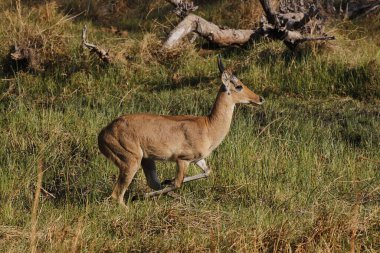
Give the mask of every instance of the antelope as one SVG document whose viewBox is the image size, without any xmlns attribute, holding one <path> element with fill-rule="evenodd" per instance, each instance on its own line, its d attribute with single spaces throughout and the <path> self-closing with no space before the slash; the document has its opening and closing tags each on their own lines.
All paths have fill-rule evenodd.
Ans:
<svg viewBox="0 0 380 253">
<path fill-rule="evenodd" d="M 144 113 L 140 114 L 124 115 L 114 120 L 99 133 L 98 140 L 99 148 L 102 154 L 113 162 L 119 169 L 119 175 L 111 197 L 124 206 L 124 195 L 141 164 L 148 186 L 155 191 L 143 195 L 147 197 L 154 196 L 170 192 L 180 187 L 182 183 L 208 177 L 211 171 L 205 160 L 221 143 L 229 131 L 234 110 L 236 104 L 255 104 L 260 105 L 264 103 L 264 99 L 253 92 L 234 75 L 230 69 L 225 69 L 219 55 L 218 64 L 222 83 L 210 114 L 206 116 L 180 115 L 176 116 L 148 114 Z M 176 162 L 177 166 L 176 174 L 174 180 L 166 180 L 161 184 L 156 173 L 155 160 L 166 160 Z M 203 172 L 194 176 L 185 177 L 187 167 L 194 162 Z"/>
</svg>

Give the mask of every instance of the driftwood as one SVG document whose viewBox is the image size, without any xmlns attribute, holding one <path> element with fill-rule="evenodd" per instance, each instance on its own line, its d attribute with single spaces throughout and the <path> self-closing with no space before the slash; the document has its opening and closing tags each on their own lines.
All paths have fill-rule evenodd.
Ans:
<svg viewBox="0 0 380 253">
<path fill-rule="evenodd" d="M 313 5 L 309 5 L 307 9 L 304 5 L 295 12 L 288 8 L 286 2 L 282 1 L 279 12 L 273 11 L 268 0 L 259 0 L 262 6 L 265 14 L 262 18 L 258 28 L 254 29 L 235 29 L 223 28 L 204 19 L 194 14 L 188 13 L 198 8 L 191 3 L 185 2 L 178 0 L 166 0 L 176 7 L 175 12 L 182 20 L 170 33 L 163 46 L 164 49 L 171 49 L 180 45 L 185 37 L 192 34 L 200 36 L 212 43 L 222 47 L 231 46 L 242 46 L 263 37 L 267 37 L 274 40 L 280 40 L 284 42 L 286 46 L 293 49 L 299 44 L 306 41 L 317 40 L 333 40 L 334 36 L 328 36 L 323 33 L 323 20 L 318 15 L 318 9 Z M 310 23 L 314 19 L 318 22 Z"/>
<path fill-rule="evenodd" d="M 87 40 L 87 26 L 85 25 L 82 31 L 82 47 L 90 50 L 90 53 L 95 53 L 103 62 L 107 64 L 111 63 L 113 58 L 110 56 L 109 51 L 107 51 L 100 47 L 94 44 L 89 43 Z"/>
</svg>

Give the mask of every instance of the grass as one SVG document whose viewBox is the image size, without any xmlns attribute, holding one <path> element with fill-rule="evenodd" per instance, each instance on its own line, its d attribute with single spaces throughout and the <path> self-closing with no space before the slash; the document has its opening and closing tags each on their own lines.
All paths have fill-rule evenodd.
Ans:
<svg viewBox="0 0 380 253">
<path fill-rule="evenodd" d="M 0 34 L 0 57 L 4 60 L 14 37 L 22 39 L 18 31 L 43 39 L 53 38 L 60 43 L 58 49 L 50 42 L 40 48 L 47 56 L 40 60 L 46 71 L 41 72 L 19 71 L 11 74 L 1 70 L 0 95 L 0 132 L 3 139 L 0 151 L 0 252 L 28 252 L 35 246 L 29 242 L 35 237 L 37 252 L 256 252 L 345 252 L 349 251 L 376 252 L 380 251 L 380 173 L 380 64 L 379 23 L 374 21 L 337 22 L 328 27 L 338 39 L 322 47 L 315 45 L 304 46 L 292 54 L 280 43 L 264 41 L 245 49 L 200 50 L 197 46 L 187 45 L 185 50 L 175 57 L 163 56 L 157 50 L 165 29 L 175 20 L 160 20 L 162 25 L 156 26 L 153 20 L 162 10 L 153 9 L 147 20 L 141 21 L 141 12 L 131 9 L 131 26 L 140 22 L 142 28 L 131 30 L 126 38 L 106 34 L 103 29 L 112 21 L 100 22 L 91 15 L 66 20 L 52 26 L 27 13 L 51 13 L 52 25 L 65 16 L 65 6 L 37 4 L 22 6 L 22 18 L 13 7 L 2 7 Z M 117 174 L 116 167 L 100 155 L 97 146 L 97 135 L 101 128 L 121 114 L 141 112 L 203 115 L 209 113 L 220 82 L 216 65 L 216 53 L 223 53 L 226 65 L 234 67 L 239 78 L 259 94 L 263 94 L 268 102 L 262 107 L 237 106 L 229 135 L 207 160 L 214 173 L 209 179 L 186 184 L 177 193 L 181 196 L 177 199 L 164 196 L 149 200 L 128 203 L 129 211 L 105 200 L 110 194 Z M 80 52 L 80 32 L 85 23 L 89 25 L 89 39 L 115 52 L 122 50 L 129 55 L 128 59 L 107 67 L 94 58 Z M 129 197 L 149 190 L 141 170 L 130 188 Z M 33 207 L 39 167 L 42 160 L 44 169 L 41 192 L 37 212 Z M 205 5 L 204 15 L 223 21 L 216 7 L 230 4 L 222 1 Z M 162 162 L 158 164 L 160 178 L 172 178 L 176 165 Z M 55 61 L 51 54 L 65 54 L 65 61 Z M 188 174 L 196 174 L 196 167 L 191 167 Z M 244 19 L 235 24 L 249 24 Z M 10 17 L 12 22 L 4 23 Z"/>
</svg>

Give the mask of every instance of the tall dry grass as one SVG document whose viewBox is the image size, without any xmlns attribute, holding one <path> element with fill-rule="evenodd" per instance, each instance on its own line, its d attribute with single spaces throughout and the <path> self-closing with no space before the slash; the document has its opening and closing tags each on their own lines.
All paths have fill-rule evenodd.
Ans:
<svg viewBox="0 0 380 253">
<path fill-rule="evenodd" d="M 77 41 L 70 31 L 74 27 L 70 21 L 76 17 L 63 14 L 59 11 L 59 5 L 54 1 L 32 6 L 24 6 L 21 1 L 16 1 L 15 7 L 5 9 L 2 13 L 0 20 L 3 25 L 0 41 L 3 45 L 1 52 L 3 56 L 12 53 L 15 46 L 21 48 L 30 49 L 32 53 L 33 63 L 32 69 L 38 71 L 43 71 L 54 66 L 64 66 L 68 63 L 73 50 L 72 46 Z M 14 65 L 9 57 L 3 64 L 3 68 L 9 72 L 17 71 L 20 66 Z"/>
<path fill-rule="evenodd" d="M 37 169 L 37 176 L 36 189 L 35 189 L 33 205 L 31 215 L 31 222 L 30 243 L 30 248 L 32 253 L 36 253 L 37 251 L 38 239 L 37 235 L 38 229 L 37 225 L 38 221 L 39 207 L 39 201 L 41 193 L 42 182 L 43 176 L 43 165 L 42 161 L 39 161 Z"/>
</svg>

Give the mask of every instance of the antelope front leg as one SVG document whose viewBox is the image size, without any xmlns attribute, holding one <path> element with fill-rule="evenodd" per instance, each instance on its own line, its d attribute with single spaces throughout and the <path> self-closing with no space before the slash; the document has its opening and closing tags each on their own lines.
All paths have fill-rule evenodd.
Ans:
<svg viewBox="0 0 380 253">
<path fill-rule="evenodd" d="M 205 178 L 209 176 L 211 172 L 211 170 L 207 165 L 205 160 L 203 159 L 195 163 L 196 165 L 204 171 L 204 173 L 201 173 L 193 176 L 185 177 L 183 181 L 184 183 L 200 179 Z M 173 181 L 171 180 L 166 180 L 161 184 L 169 184 Z"/>
<path fill-rule="evenodd" d="M 184 160 L 177 160 L 177 170 L 175 178 L 171 183 L 171 184 L 163 189 L 156 191 L 144 194 L 143 198 L 153 197 L 158 195 L 165 194 L 181 187 L 181 186 L 184 181 L 184 179 L 189 162 Z M 133 200 L 141 198 L 142 197 L 137 196 L 133 198 Z"/>
<path fill-rule="evenodd" d="M 174 185 L 176 188 L 180 188 L 184 180 L 187 168 L 189 164 L 189 162 L 184 160 L 177 160 L 177 170 L 176 175 L 174 181 Z"/>
<path fill-rule="evenodd" d="M 209 176 L 211 172 L 211 170 L 207 165 L 205 160 L 203 159 L 195 163 L 196 165 L 204 171 L 204 173 L 201 173 L 193 176 L 185 177 L 183 181 L 184 183 L 200 179 L 205 178 Z M 172 180 L 164 180 L 161 184 L 166 185 L 170 184 L 174 181 Z"/>
<path fill-rule="evenodd" d="M 191 181 L 200 179 L 205 178 L 209 176 L 211 172 L 211 170 L 207 165 L 205 160 L 203 159 L 196 162 L 196 165 L 204 171 L 204 173 L 202 173 L 192 176 L 186 177 L 183 182 L 189 182 Z"/>
<path fill-rule="evenodd" d="M 206 161 L 203 159 L 197 162 L 195 164 L 205 172 L 193 176 L 185 177 L 184 176 L 189 163 L 185 161 L 177 162 L 177 171 L 176 178 L 173 180 L 166 180 L 161 184 L 169 184 L 168 186 L 163 189 L 156 191 L 144 194 L 143 196 L 136 196 L 132 199 L 134 200 L 142 198 L 147 198 L 164 194 L 171 192 L 180 187 L 182 183 L 188 182 L 208 177 L 211 172 L 211 169 L 207 166 Z"/>
<path fill-rule="evenodd" d="M 200 159 L 197 163 L 196 161 L 196 165 L 202 169 L 207 176 L 209 176 L 210 172 L 211 174 L 211 169 L 207 166 L 206 162 L 203 158 L 201 161 Z"/>
</svg>

